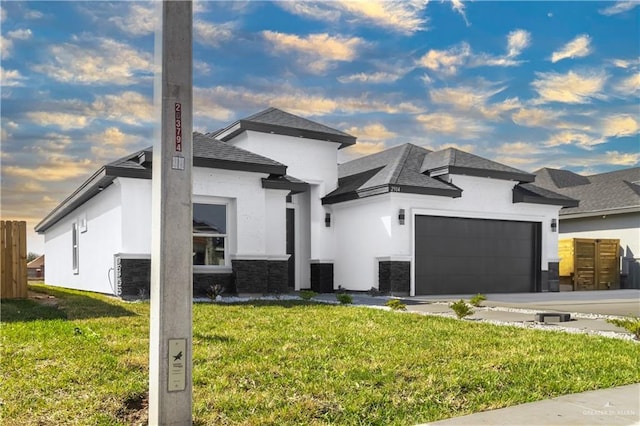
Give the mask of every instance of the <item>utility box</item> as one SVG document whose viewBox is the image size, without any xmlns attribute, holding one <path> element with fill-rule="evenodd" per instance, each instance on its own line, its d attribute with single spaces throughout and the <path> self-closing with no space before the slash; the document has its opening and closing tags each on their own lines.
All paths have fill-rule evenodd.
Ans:
<svg viewBox="0 0 640 426">
<path fill-rule="evenodd" d="M 618 239 L 574 239 L 559 240 L 559 251 L 560 261 L 559 270 L 561 290 L 603 290 L 620 288 L 620 252 Z"/>
</svg>

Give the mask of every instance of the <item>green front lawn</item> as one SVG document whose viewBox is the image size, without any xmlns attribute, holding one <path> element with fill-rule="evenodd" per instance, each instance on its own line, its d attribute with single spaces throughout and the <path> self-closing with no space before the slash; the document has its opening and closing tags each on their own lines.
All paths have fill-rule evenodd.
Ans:
<svg viewBox="0 0 640 426">
<path fill-rule="evenodd" d="M 241 303 L 236 305 L 194 304 L 193 399 L 195 425 L 239 424 L 252 425 L 278 424 L 415 424 L 582 391 L 640 382 L 640 344 L 594 336 L 537 331 L 349 306 L 317 304 L 303 301 Z M 0 406 L 3 425 L 73 424 L 94 425 L 140 424 L 146 420 L 149 303 L 126 303 L 100 295 L 36 286 L 31 290 L 53 294 L 57 305 L 44 305 L 39 301 L 2 301 Z"/>
</svg>

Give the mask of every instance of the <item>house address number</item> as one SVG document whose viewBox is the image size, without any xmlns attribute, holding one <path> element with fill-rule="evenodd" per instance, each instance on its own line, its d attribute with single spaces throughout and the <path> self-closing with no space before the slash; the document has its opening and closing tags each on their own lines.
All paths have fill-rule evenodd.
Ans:
<svg viewBox="0 0 640 426">
<path fill-rule="evenodd" d="M 390 186 L 390 192 L 401 192 L 401 187 L 399 186 L 392 186 L 394 185 Z"/>
</svg>

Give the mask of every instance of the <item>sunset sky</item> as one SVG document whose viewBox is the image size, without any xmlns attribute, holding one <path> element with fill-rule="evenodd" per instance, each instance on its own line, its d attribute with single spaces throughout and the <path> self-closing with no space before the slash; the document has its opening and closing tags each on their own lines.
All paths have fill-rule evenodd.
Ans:
<svg viewBox="0 0 640 426">
<path fill-rule="evenodd" d="M 194 1 L 194 130 L 210 132 L 272 105 L 357 136 L 359 144 L 341 151 L 340 162 L 407 142 L 433 149 L 455 147 L 530 172 L 542 167 L 566 168 L 586 175 L 639 165 L 640 156 L 640 2 L 401 1 L 249 2 Z M 105 163 L 153 144 L 154 29 L 157 21 L 157 6 L 148 2 L 29 2 L 1 1 L 1 138 L 2 220 L 28 220 L 30 251 L 42 253 L 45 241 L 32 230 L 39 221 Z"/>
</svg>

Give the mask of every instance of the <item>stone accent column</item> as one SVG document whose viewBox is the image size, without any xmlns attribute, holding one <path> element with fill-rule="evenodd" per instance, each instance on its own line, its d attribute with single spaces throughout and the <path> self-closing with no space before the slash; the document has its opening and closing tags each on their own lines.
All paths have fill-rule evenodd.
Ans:
<svg viewBox="0 0 640 426">
<path fill-rule="evenodd" d="M 119 254 L 115 256 L 115 293 L 119 296 L 125 298 L 149 298 L 150 294 L 150 282 L 151 260 L 149 255 L 133 255 Z"/>
<path fill-rule="evenodd" d="M 311 290 L 320 293 L 332 293 L 334 290 L 334 276 L 333 263 L 315 260 L 312 260 L 310 264 L 311 282 Z"/>
<path fill-rule="evenodd" d="M 279 294 L 283 293 L 288 293 L 289 289 L 288 284 L 289 279 L 288 270 L 288 261 L 284 260 L 269 260 L 267 264 L 268 266 L 268 275 L 267 292 Z"/>
<path fill-rule="evenodd" d="M 377 264 L 379 265 L 378 278 L 378 290 L 384 293 L 388 293 L 394 296 L 408 296 L 410 293 L 410 273 L 411 263 L 408 261 L 400 261 L 382 260 Z"/>
<path fill-rule="evenodd" d="M 548 262 L 548 268 L 547 277 L 548 287 L 549 291 L 554 292 L 559 292 L 559 262 Z"/>
<path fill-rule="evenodd" d="M 247 293 L 252 294 L 264 294 L 268 292 L 268 279 L 269 275 L 268 266 L 268 261 L 264 259 L 254 259 L 250 260 L 244 259 L 233 259 L 232 262 L 233 275 L 235 280 L 236 290 L 239 294 Z"/>
</svg>

